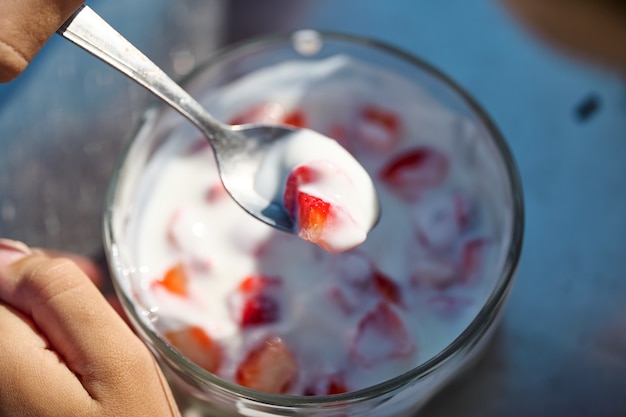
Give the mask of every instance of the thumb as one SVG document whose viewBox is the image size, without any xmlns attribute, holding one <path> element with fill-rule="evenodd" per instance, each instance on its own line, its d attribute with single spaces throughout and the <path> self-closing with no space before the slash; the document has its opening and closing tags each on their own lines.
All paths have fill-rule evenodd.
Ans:
<svg viewBox="0 0 626 417">
<path fill-rule="evenodd" d="M 82 0 L 1 0 L 0 5 L 0 82 L 6 82 L 10 81 L 19 75 L 63 22 L 82 4 Z"/>
</svg>

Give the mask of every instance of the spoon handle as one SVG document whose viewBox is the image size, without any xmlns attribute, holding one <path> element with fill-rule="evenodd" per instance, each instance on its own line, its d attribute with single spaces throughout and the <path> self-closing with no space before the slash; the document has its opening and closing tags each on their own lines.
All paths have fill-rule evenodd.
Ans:
<svg viewBox="0 0 626 417">
<path fill-rule="evenodd" d="M 133 45 L 121 35 L 94 11 L 87 6 L 83 5 L 57 30 L 57 33 L 129 77 L 162 99 L 188 119 L 212 140 L 220 140 L 214 133 L 223 129 L 223 125 L 208 114 L 200 104 Z"/>
</svg>

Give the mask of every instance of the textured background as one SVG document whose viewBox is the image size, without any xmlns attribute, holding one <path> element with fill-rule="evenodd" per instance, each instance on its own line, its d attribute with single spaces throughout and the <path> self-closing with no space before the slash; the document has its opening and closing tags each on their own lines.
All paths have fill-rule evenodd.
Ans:
<svg viewBox="0 0 626 417">
<path fill-rule="evenodd" d="M 193 64 L 206 58 L 219 46 L 260 33 L 307 27 L 348 32 L 377 38 L 421 56 L 453 77 L 482 103 L 507 138 L 520 167 L 525 190 L 527 222 L 524 250 L 515 285 L 501 326 L 484 359 L 466 377 L 447 388 L 424 409 L 423 416 L 477 416 L 486 417 L 529 416 L 610 417 L 626 415 L 626 200 L 626 88 L 622 79 L 559 55 L 537 42 L 511 21 L 493 0 L 262 0 L 135 0 L 129 3 L 95 0 L 88 3 L 122 33 L 174 77 L 184 74 Z M 23 240 L 31 244 L 78 252 L 102 259 L 101 214 L 105 189 L 117 155 L 142 109 L 153 100 L 146 92 L 57 35 L 15 83 L 0 86 L 0 235 Z"/>
</svg>

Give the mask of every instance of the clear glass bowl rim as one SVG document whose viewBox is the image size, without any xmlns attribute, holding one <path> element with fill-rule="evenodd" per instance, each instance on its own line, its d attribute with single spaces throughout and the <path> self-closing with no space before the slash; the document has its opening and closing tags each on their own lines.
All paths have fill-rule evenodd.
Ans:
<svg viewBox="0 0 626 417">
<path fill-rule="evenodd" d="M 198 74 L 232 55 L 267 45 L 277 44 L 290 45 L 295 34 L 305 30 L 314 32 L 324 41 L 337 42 L 371 48 L 405 61 L 443 82 L 466 103 L 488 130 L 505 167 L 512 194 L 513 224 L 505 262 L 496 286 L 477 315 L 461 334 L 439 353 L 427 361 L 393 378 L 372 386 L 343 394 L 312 396 L 300 396 L 266 393 L 250 389 L 217 377 L 187 359 L 152 331 L 137 314 L 132 302 L 117 283 L 116 270 L 115 236 L 113 225 L 114 214 L 113 209 L 121 174 L 129 152 L 139 134 L 158 108 L 165 108 L 166 104 L 158 103 L 148 109 L 132 132 L 116 163 L 106 197 L 103 225 L 104 229 L 105 250 L 112 273 L 113 286 L 131 320 L 156 348 L 157 352 L 175 363 L 197 381 L 209 384 L 215 389 L 257 402 L 280 407 L 299 408 L 311 408 L 364 401 L 401 389 L 407 382 L 416 381 L 432 372 L 474 340 L 476 334 L 482 334 L 495 318 L 511 287 L 521 254 L 523 243 L 525 216 L 522 185 L 519 170 L 507 143 L 495 124 L 474 98 L 444 72 L 417 56 L 384 42 L 359 35 L 320 30 L 301 29 L 294 31 L 264 35 L 237 42 L 220 49 L 179 81 L 183 87 Z"/>
</svg>

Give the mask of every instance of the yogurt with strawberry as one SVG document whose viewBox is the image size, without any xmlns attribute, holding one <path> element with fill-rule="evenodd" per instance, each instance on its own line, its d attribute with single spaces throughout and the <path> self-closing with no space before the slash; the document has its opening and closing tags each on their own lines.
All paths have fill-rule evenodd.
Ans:
<svg viewBox="0 0 626 417">
<path fill-rule="evenodd" d="M 352 248 L 364 242 L 369 231 L 378 220 L 379 206 L 374 185 L 366 170 L 336 141 L 314 131 L 306 129 L 298 131 L 273 147 L 262 163 L 255 179 L 255 190 L 269 201 L 279 200 L 295 222 L 298 235 L 306 240 L 317 244 L 329 252 L 338 253 Z"/>
<path fill-rule="evenodd" d="M 208 92 L 202 101 L 209 111 L 228 123 L 271 122 L 310 128 L 334 139 L 360 162 L 366 171 L 345 169 L 344 159 L 336 159 L 335 145 L 287 145 L 288 165 L 277 170 L 274 161 L 268 160 L 257 179 L 260 192 L 281 196 L 288 211 L 308 228 L 326 215 L 333 219 L 332 207 L 350 207 L 350 219 L 359 226 L 346 231 L 330 222 L 326 231 L 307 230 L 320 246 L 274 229 L 253 218 L 234 203 L 223 188 L 207 142 L 185 124 L 175 128 L 148 164 L 128 227 L 127 245 L 137 266 L 132 278 L 133 295 L 151 312 L 147 318 L 165 340 L 198 365 L 223 378 L 256 390 L 293 395 L 329 395 L 361 389 L 394 377 L 434 357 L 463 332 L 482 307 L 497 278 L 499 236 L 491 215 L 496 204 L 485 181 L 490 168 L 478 164 L 470 144 L 477 131 L 469 120 L 442 107 L 417 85 L 389 72 L 343 56 L 335 56 L 316 62 L 292 61 L 247 75 L 216 91 Z M 380 201 L 380 221 L 360 246 L 341 240 L 360 228 L 367 231 L 376 220 L 369 209 Z M 362 182 L 371 180 L 377 193 L 361 193 Z M 282 168 L 287 179 L 275 186 Z"/>
</svg>

